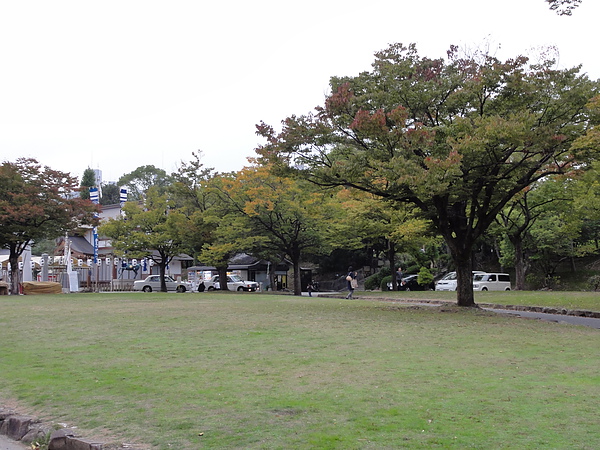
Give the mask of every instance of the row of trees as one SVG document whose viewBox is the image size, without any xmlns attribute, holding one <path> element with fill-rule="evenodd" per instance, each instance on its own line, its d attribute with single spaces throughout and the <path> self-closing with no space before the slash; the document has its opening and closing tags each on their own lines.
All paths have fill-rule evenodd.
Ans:
<svg viewBox="0 0 600 450">
<path fill-rule="evenodd" d="M 139 201 L 143 199 L 145 193 L 150 187 L 154 187 L 164 192 L 168 185 L 172 184 L 173 180 L 171 176 L 167 174 L 165 170 L 150 165 L 139 167 L 135 170 L 120 177 L 116 183 L 102 184 L 101 188 L 100 205 L 112 205 L 120 202 L 120 186 L 128 188 L 128 199 L 134 201 Z M 95 173 L 93 169 L 87 167 L 82 176 L 80 186 L 80 197 L 84 199 L 89 199 L 89 189 L 93 187 L 98 187 Z"/>
<path fill-rule="evenodd" d="M 112 222 L 101 230 L 115 237 L 114 243 L 119 250 L 130 255 L 146 255 L 151 248 L 162 273 L 172 257 L 185 251 L 224 270 L 230 257 L 243 250 L 268 259 L 289 258 L 294 264 L 297 281 L 300 262 L 312 259 L 324 263 L 334 250 L 346 249 L 348 255 L 338 268 L 354 263 L 360 254 L 386 255 L 392 266 L 409 255 L 423 265 L 444 264 L 437 253 L 442 242 L 416 208 L 396 205 L 360 191 L 343 188 L 322 189 L 306 180 L 274 176 L 269 166 L 255 165 L 235 174 L 217 174 L 204 168 L 197 157 L 191 162 L 182 164 L 167 186 L 153 186 L 142 192 L 143 202 L 130 202 L 124 207 L 128 220 Z M 488 243 L 497 250 L 504 267 L 516 267 L 516 288 L 524 288 L 525 273 L 553 274 L 558 263 L 566 259 L 598 252 L 597 232 L 600 225 L 598 202 L 599 171 L 595 161 L 589 168 L 573 177 L 558 176 L 522 191 L 501 212 L 481 243 Z M 11 267 L 18 268 L 17 260 L 25 246 L 93 222 L 93 206 L 70 195 L 61 187 L 53 200 L 51 194 L 57 186 L 65 186 L 63 175 L 41 167 L 30 159 L 2 165 L 2 228 L 4 241 L 11 250 Z M 41 176 L 52 182 L 45 185 L 39 182 Z M 42 214 L 42 205 L 48 210 Z"/>
<path fill-rule="evenodd" d="M 597 151 L 600 137 L 596 127 L 600 114 L 597 82 L 589 80 L 578 68 L 558 70 L 550 58 L 533 63 L 523 56 L 504 62 L 485 54 L 463 55 L 453 46 L 444 60 L 421 57 L 414 46 L 393 45 L 377 54 L 372 70 L 353 77 L 331 78 L 331 94 L 314 113 L 284 119 L 281 132 L 266 124 L 258 124 L 258 134 L 265 139 L 251 165 L 238 173 L 217 174 L 203 166 L 197 154 L 168 177 L 148 165 L 122 179 L 139 190 L 125 208 L 125 219 L 109 221 L 100 231 L 113 238 L 114 247 L 132 257 L 147 256 L 150 250 L 162 272 L 173 256 L 184 251 L 224 271 L 231 255 L 243 250 L 269 260 L 289 259 L 294 264 L 295 294 L 300 294 L 300 261 L 324 257 L 339 249 L 385 253 L 393 267 L 398 253 L 413 253 L 442 244 L 447 248 L 458 276 L 458 305 L 474 306 L 471 276 L 475 249 L 490 241 L 507 267 L 510 260 L 516 268 L 518 288 L 523 286 L 528 265 L 561 257 L 597 251 Z"/>
<path fill-rule="evenodd" d="M 419 265 L 445 267 L 439 253 L 444 246 L 443 239 L 433 231 L 432 222 L 425 219 L 417 207 L 382 200 L 371 194 L 342 187 L 324 189 L 304 179 L 273 175 L 273 166 L 256 164 L 237 173 L 217 174 L 202 167 L 200 159 L 183 163 L 162 195 L 156 188 L 149 188 L 143 202 L 130 202 L 125 206 L 126 220 L 114 220 L 100 229 L 114 238 L 113 244 L 121 251 L 137 257 L 148 256 L 148 249 L 155 250 L 153 257 L 163 273 L 171 258 L 179 253 L 189 253 L 225 272 L 230 257 L 241 250 L 270 260 L 288 259 L 293 262 L 295 279 L 298 283 L 300 263 L 308 261 L 322 262 L 344 249 L 347 255 L 338 270 L 356 262 L 361 254 L 376 254 L 387 258 L 391 267 L 407 258 L 418 261 Z M 516 289 L 524 289 L 526 273 L 536 273 L 549 278 L 563 260 L 598 253 L 597 230 L 600 225 L 599 208 L 595 208 L 600 173 L 595 162 L 587 170 L 549 178 L 521 191 L 502 210 L 474 247 L 493 248 L 504 268 L 516 268 Z M 302 287 L 297 283 L 294 288 L 298 295 Z"/>
<path fill-rule="evenodd" d="M 197 154 L 190 162 L 183 162 L 176 173 L 171 175 L 172 184 L 165 186 L 152 186 L 145 191 L 142 202 L 128 202 L 124 207 L 125 216 L 108 222 L 100 228 L 100 232 L 112 238 L 113 246 L 119 251 L 135 257 L 151 257 L 158 266 L 163 279 L 166 266 L 179 253 L 190 253 L 200 260 L 218 268 L 221 273 L 222 289 L 227 289 L 225 274 L 230 258 L 241 250 L 272 261 L 290 260 L 294 268 L 294 292 L 300 296 L 300 266 L 302 259 L 324 253 L 331 248 L 333 229 L 329 226 L 342 211 L 333 199 L 335 194 L 319 192 L 307 181 L 275 176 L 270 171 L 268 166 L 253 165 L 237 173 L 217 174 L 203 166 Z"/>
</svg>

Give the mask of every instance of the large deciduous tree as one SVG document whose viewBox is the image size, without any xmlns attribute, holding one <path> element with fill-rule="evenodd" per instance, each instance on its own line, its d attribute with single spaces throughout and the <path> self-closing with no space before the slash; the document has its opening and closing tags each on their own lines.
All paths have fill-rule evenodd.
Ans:
<svg viewBox="0 0 600 450">
<path fill-rule="evenodd" d="M 525 290 L 525 276 L 530 264 L 528 257 L 528 250 L 525 244 L 526 238 L 538 219 L 545 210 L 544 207 L 556 199 L 550 198 L 537 198 L 534 192 L 527 188 L 511 200 L 499 214 L 496 219 L 499 225 L 502 227 L 502 231 L 512 246 L 512 260 L 510 264 L 514 266 L 515 271 L 514 290 Z"/>
<path fill-rule="evenodd" d="M 334 205 L 329 203 L 330 197 L 318 191 L 303 180 L 275 176 L 271 174 L 268 167 L 254 166 L 238 172 L 235 177 L 224 178 L 220 190 L 225 199 L 239 215 L 241 220 L 237 221 L 238 239 L 246 238 L 247 245 L 263 252 L 279 255 L 281 259 L 288 258 L 292 262 L 294 273 L 294 295 L 301 295 L 302 290 L 300 265 L 303 257 L 321 252 L 326 246 L 327 240 L 326 236 L 330 228 L 336 209 Z"/>
<path fill-rule="evenodd" d="M 526 275 L 535 259 L 542 260 L 547 251 L 542 251 L 542 240 L 531 234 L 538 230 L 543 230 L 543 236 L 551 235 L 550 228 L 558 228 L 549 226 L 550 220 L 554 223 L 559 216 L 564 216 L 565 209 L 572 210 L 573 202 L 572 196 L 568 191 L 568 180 L 564 180 L 559 177 L 555 177 L 528 187 L 514 197 L 499 214 L 496 219 L 501 228 L 502 233 L 510 243 L 510 252 L 503 251 L 502 259 L 506 259 L 506 252 L 513 260 L 507 265 L 514 266 L 515 271 L 514 290 L 525 290 Z M 560 243 L 556 242 L 555 249 L 562 249 L 564 242 L 564 231 L 566 227 L 563 226 L 561 231 L 554 234 L 558 239 L 563 238 Z M 565 243 L 572 248 L 572 238 Z M 573 216 L 571 223 L 578 222 Z M 560 222 L 565 222 L 562 217 Z M 540 221 L 542 226 L 537 226 Z M 504 247 L 505 251 L 507 247 L 505 243 Z"/>
<path fill-rule="evenodd" d="M 0 167 L 0 247 L 9 249 L 9 260 L 11 267 L 11 293 L 18 293 L 19 276 L 18 267 L 18 259 L 26 248 L 33 242 L 56 238 L 82 226 L 95 224 L 94 214 L 98 208 L 90 202 L 76 195 L 78 185 L 76 178 L 67 173 L 54 170 L 46 166 L 42 166 L 34 159 L 20 158 L 13 162 L 4 162 Z"/>
<path fill-rule="evenodd" d="M 383 248 L 391 269 L 397 265 L 396 257 L 401 253 L 415 255 L 430 241 L 428 237 L 430 227 L 428 223 L 415 215 L 413 205 L 392 204 L 370 194 L 354 190 L 344 189 L 337 194 L 345 210 L 345 217 L 341 219 L 337 225 L 337 231 L 343 236 L 350 236 L 359 242 L 354 244 L 355 249 L 365 245 L 370 248 Z M 393 290 L 397 290 L 397 282 L 396 277 L 392 277 L 392 284 Z M 340 240 L 340 247 L 352 239 Z"/>
<path fill-rule="evenodd" d="M 128 190 L 128 199 L 131 201 L 140 201 L 144 199 L 147 191 L 152 187 L 158 190 L 159 194 L 163 194 L 171 183 L 171 179 L 164 170 L 151 165 L 141 166 L 129 173 L 122 176 L 118 181 L 118 186 L 126 186 Z"/>
<path fill-rule="evenodd" d="M 162 292 L 167 292 L 165 278 L 166 268 L 173 258 L 187 249 L 184 239 L 185 233 L 189 231 L 190 223 L 182 213 L 170 208 L 166 195 L 160 195 L 157 189 L 151 187 L 146 193 L 146 198 L 143 205 L 136 202 L 128 202 L 122 207 L 126 217 L 111 219 L 100 227 L 99 232 L 111 238 L 113 247 L 122 254 L 126 254 L 132 258 L 148 258 L 153 260 L 159 268 Z"/>
<path fill-rule="evenodd" d="M 287 118 L 280 133 L 264 123 L 258 126 L 258 133 L 268 140 L 256 150 L 263 158 L 276 162 L 283 171 L 300 172 L 319 185 L 352 187 L 398 203 L 411 203 L 417 206 L 424 218 L 429 219 L 446 242 L 457 270 L 457 304 L 463 306 L 475 306 L 472 285 L 472 253 L 477 240 L 482 236 L 508 201 L 530 184 L 551 174 L 561 173 L 582 155 L 571 148 L 572 142 L 586 131 L 588 117 L 585 105 L 599 87 L 580 72 L 579 67 L 559 71 L 550 59 L 532 65 L 524 56 L 503 62 L 488 55 L 460 55 L 456 47 L 450 47 L 447 59 L 430 59 L 419 55 L 414 45 L 395 44 L 376 54 L 373 70 L 354 77 L 331 78 L 332 93 L 315 113 Z"/>
<path fill-rule="evenodd" d="M 227 207 L 223 202 L 212 185 L 218 181 L 219 177 L 214 173 L 214 169 L 205 167 L 201 162 L 201 152 L 193 153 L 191 161 L 180 163 L 177 172 L 172 174 L 173 183 L 169 189 L 175 204 L 180 212 L 184 214 L 190 225 L 183 230 L 184 240 L 188 253 L 192 254 L 195 259 L 216 267 L 220 275 L 220 285 L 222 290 L 228 290 L 227 281 L 227 270 L 230 257 L 237 252 L 235 243 L 222 239 L 222 235 L 228 235 L 225 231 L 228 226 Z"/>
</svg>

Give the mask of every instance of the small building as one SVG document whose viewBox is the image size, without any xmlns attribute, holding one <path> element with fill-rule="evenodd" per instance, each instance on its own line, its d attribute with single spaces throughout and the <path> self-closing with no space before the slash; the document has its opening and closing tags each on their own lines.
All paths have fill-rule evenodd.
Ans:
<svg viewBox="0 0 600 450">
<path fill-rule="evenodd" d="M 289 285 L 288 277 L 289 263 L 285 262 L 281 262 L 276 264 L 252 256 L 244 253 L 241 253 L 234 256 L 229 262 L 227 270 L 231 273 L 238 275 L 245 280 L 258 282 L 262 290 L 280 290 L 287 289 Z M 197 265 L 188 268 L 188 280 L 198 280 L 207 279 L 218 273 L 217 268 L 213 266 L 203 265 Z"/>
</svg>

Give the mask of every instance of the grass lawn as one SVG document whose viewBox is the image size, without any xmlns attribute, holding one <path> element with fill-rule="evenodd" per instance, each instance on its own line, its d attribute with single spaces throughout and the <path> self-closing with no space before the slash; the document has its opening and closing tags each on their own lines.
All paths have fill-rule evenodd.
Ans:
<svg viewBox="0 0 600 450">
<path fill-rule="evenodd" d="M 0 297 L 0 405 L 14 405 L 45 420 L 76 425 L 83 436 L 107 441 L 147 443 L 148 448 L 185 450 L 205 448 L 284 449 L 394 449 L 399 448 L 600 449 L 600 330 L 510 317 L 470 309 L 422 307 L 375 301 L 237 293 L 131 294 L 80 294 Z M 510 293 L 508 303 L 518 303 L 527 293 Z"/>
</svg>

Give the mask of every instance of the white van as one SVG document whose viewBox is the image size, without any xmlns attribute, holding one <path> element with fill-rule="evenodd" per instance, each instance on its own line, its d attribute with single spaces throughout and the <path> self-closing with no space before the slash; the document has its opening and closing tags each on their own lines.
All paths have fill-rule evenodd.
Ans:
<svg viewBox="0 0 600 450">
<path fill-rule="evenodd" d="M 481 274 L 475 274 L 473 281 L 473 291 L 507 291 L 511 290 L 510 277 L 508 274 L 502 273 L 485 273 Z"/>
<path fill-rule="evenodd" d="M 457 276 L 456 272 L 450 272 L 447 274 L 436 283 L 435 288 L 436 291 L 456 291 L 457 287 Z M 480 274 L 485 274 L 485 272 L 479 271 L 473 271 L 473 275 Z"/>
</svg>

